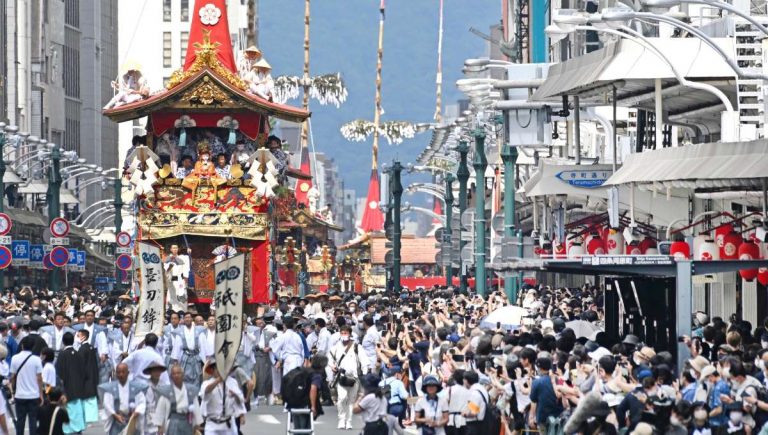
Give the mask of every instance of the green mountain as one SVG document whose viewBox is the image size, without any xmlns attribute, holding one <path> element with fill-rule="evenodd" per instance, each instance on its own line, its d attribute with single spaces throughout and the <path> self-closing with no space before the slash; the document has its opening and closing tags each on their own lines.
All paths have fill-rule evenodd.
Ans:
<svg viewBox="0 0 768 435">
<path fill-rule="evenodd" d="M 348 121 L 361 118 L 372 120 L 374 112 L 375 74 L 379 15 L 377 0 L 313 0 L 312 5 L 311 38 L 311 75 L 342 72 L 350 94 L 347 101 L 340 109 L 311 102 L 312 126 L 316 150 L 335 158 L 348 188 L 356 189 L 359 197 L 366 194 L 371 158 L 371 142 L 348 142 L 339 132 L 340 126 Z M 391 0 L 387 2 L 384 45 L 383 92 L 384 120 L 408 120 L 414 122 L 432 122 L 435 104 L 439 0 Z M 445 0 L 443 67 L 443 103 L 455 102 L 461 95 L 454 83 L 460 78 L 464 58 L 487 56 L 486 41 L 470 33 L 469 27 L 485 30 L 500 20 L 500 2 L 496 0 Z M 303 63 L 303 22 L 304 0 L 259 0 L 259 46 L 274 69 L 273 75 L 301 75 Z M 426 133 L 396 146 L 390 146 L 383 139 L 380 149 L 380 164 L 397 157 L 404 163 L 414 160 L 419 151 L 429 142 L 430 134 Z M 299 98 L 288 104 L 301 105 Z"/>
</svg>

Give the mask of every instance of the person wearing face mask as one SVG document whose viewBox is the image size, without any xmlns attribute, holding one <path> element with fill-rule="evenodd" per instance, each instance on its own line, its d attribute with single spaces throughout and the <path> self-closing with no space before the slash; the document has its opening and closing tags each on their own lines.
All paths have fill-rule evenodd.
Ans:
<svg viewBox="0 0 768 435">
<path fill-rule="evenodd" d="M 725 405 L 722 401 L 722 397 L 730 395 L 730 386 L 721 377 L 717 370 L 714 366 L 710 365 L 703 369 L 700 381 L 706 384 L 708 394 L 707 399 L 709 426 L 713 431 L 717 432 L 726 424 L 728 417 L 725 411 Z"/>
<path fill-rule="evenodd" d="M 723 397 L 723 402 L 729 405 L 736 403 L 743 403 L 742 409 L 743 413 L 742 423 L 746 426 L 748 431 L 752 432 L 756 427 L 756 421 L 753 415 L 756 410 L 752 398 L 758 398 L 758 391 L 761 387 L 760 382 L 752 376 L 748 375 L 742 362 L 734 359 L 730 363 L 729 370 L 733 387 L 735 400 L 730 397 Z"/>
<path fill-rule="evenodd" d="M 695 409 L 693 413 L 692 425 L 690 433 L 692 435 L 711 435 L 711 430 L 708 424 L 708 412 L 704 407 L 700 407 Z"/>
<path fill-rule="evenodd" d="M 337 388 L 338 429 L 352 429 L 353 408 L 359 392 L 361 375 L 364 367 L 368 366 L 369 362 L 366 354 L 360 346 L 352 341 L 352 332 L 349 326 L 345 325 L 340 327 L 340 340 L 332 349 L 329 354 L 329 365 L 334 375 L 332 386 Z"/>
</svg>

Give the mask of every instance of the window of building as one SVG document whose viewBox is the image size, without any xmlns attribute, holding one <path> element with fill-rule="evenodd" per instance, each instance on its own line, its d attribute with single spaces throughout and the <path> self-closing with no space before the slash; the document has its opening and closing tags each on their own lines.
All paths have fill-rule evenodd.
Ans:
<svg viewBox="0 0 768 435">
<path fill-rule="evenodd" d="M 65 24 L 79 29 L 79 0 L 65 0 Z"/>
<path fill-rule="evenodd" d="M 189 0 L 181 0 L 180 5 L 180 21 L 185 22 L 189 21 Z"/>
<path fill-rule="evenodd" d="M 189 32 L 184 31 L 180 33 L 180 50 L 181 64 L 183 65 L 185 60 L 187 48 L 188 46 L 189 36 Z"/>
<path fill-rule="evenodd" d="M 172 66 L 171 55 L 172 57 L 172 36 L 171 32 L 163 32 L 163 67 L 168 68 Z"/>
<path fill-rule="evenodd" d="M 172 15 L 171 0 L 163 0 L 163 21 L 167 22 L 171 22 Z"/>
</svg>

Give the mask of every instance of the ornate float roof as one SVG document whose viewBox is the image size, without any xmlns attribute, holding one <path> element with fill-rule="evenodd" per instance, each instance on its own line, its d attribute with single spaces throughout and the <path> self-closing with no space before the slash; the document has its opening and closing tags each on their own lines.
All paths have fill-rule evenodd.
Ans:
<svg viewBox="0 0 768 435">
<path fill-rule="evenodd" d="M 148 116 L 154 112 L 173 111 L 184 111 L 189 113 L 212 112 L 226 114 L 247 112 L 270 116 L 289 121 L 301 122 L 310 116 L 309 112 L 299 108 L 275 103 L 250 93 L 246 92 L 246 83 L 238 76 L 230 41 L 225 0 L 209 0 L 194 16 L 191 26 L 189 48 L 183 68 L 173 73 L 166 88 L 144 100 L 110 109 L 104 110 L 103 114 L 116 122 L 122 122 Z"/>
</svg>

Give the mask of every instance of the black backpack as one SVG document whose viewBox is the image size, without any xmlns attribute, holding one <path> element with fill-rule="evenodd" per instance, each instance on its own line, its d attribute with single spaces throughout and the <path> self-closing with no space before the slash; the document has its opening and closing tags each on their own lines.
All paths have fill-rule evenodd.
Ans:
<svg viewBox="0 0 768 435">
<path fill-rule="evenodd" d="M 309 406 L 309 393 L 311 372 L 304 368 L 298 366 L 283 376 L 281 390 L 284 402 L 290 408 L 304 408 Z"/>
<path fill-rule="evenodd" d="M 485 413 L 483 421 L 483 433 L 487 435 L 496 435 L 500 434 L 501 426 L 501 415 L 497 407 L 489 405 L 487 400 L 484 395 L 480 394 L 482 398 L 485 403 Z"/>
<path fill-rule="evenodd" d="M 754 414 L 754 418 L 756 422 L 756 428 L 762 427 L 764 425 L 768 422 L 768 412 L 756 407 L 756 410 Z M 768 402 L 768 390 L 762 385 L 758 387 L 754 387 L 756 394 L 757 400 L 764 402 Z"/>
</svg>

